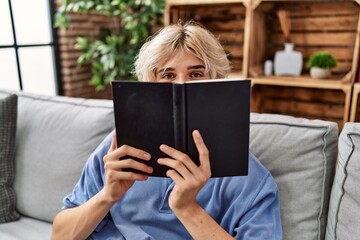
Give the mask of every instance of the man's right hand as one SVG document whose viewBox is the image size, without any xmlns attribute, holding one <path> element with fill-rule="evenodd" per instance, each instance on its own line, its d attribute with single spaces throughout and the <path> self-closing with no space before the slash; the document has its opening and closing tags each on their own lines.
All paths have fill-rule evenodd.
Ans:
<svg viewBox="0 0 360 240">
<path fill-rule="evenodd" d="M 116 131 L 113 132 L 111 145 L 107 154 L 103 157 L 106 178 L 105 181 L 105 185 L 103 189 L 106 200 L 114 203 L 120 199 L 125 193 L 134 183 L 136 180 L 141 181 L 148 180 L 148 175 L 146 174 L 151 174 L 153 171 L 152 167 L 131 158 L 131 157 L 135 157 L 147 161 L 151 160 L 151 155 L 145 151 L 126 145 L 124 145 L 118 148 L 116 138 Z M 128 171 L 128 169 L 134 169 L 145 173 L 140 173 Z M 125 156 L 129 158 L 120 160 L 120 158 L 126 157 Z M 123 169 L 127 169 L 125 172 Z"/>
<path fill-rule="evenodd" d="M 134 157 L 147 161 L 151 158 L 150 154 L 138 149 L 125 145 L 118 148 L 116 142 L 116 134 L 114 130 L 111 145 L 106 156 L 103 157 L 105 172 L 105 186 L 96 194 L 83 204 L 79 206 L 62 210 L 56 216 L 53 223 L 52 239 L 87 239 L 106 215 L 112 207 L 134 183 L 137 180 L 145 180 L 148 178 L 148 174 L 152 173 L 153 169 L 145 164 L 131 158 Z M 140 171 L 143 173 L 137 173 L 131 172 L 131 169 Z M 120 158 L 129 157 L 121 161 Z M 123 169 L 130 169 L 130 171 L 123 171 Z"/>
</svg>

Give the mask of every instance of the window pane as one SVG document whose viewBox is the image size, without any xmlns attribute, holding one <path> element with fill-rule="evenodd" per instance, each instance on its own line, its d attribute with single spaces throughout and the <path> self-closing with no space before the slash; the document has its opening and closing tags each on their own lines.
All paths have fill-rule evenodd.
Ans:
<svg viewBox="0 0 360 240">
<path fill-rule="evenodd" d="M 0 49 L 0 70 L 1 74 L 0 83 L 0 88 L 3 89 L 20 90 L 17 68 L 15 52 L 14 49 Z"/>
<path fill-rule="evenodd" d="M 11 0 L 12 4 L 15 24 L 17 43 L 20 44 L 47 44 L 51 42 L 51 26 L 48 7 L 48 0 Z"/>
<path fill-rule="evenodd" d="M 8 0 L 0 0 L 0 45 L 13 45 L 14 41 L 13 39 L 13 35 L 12 31 L 10 14 L 8 2 Z"/>
<path fill-rule="evenodd" d="M 24 92 L 41 93 L 39 94 L 56 95 L 55 84 L 55 76 L 53 56 L 53 51 L 52 47 L 46 46 L 44 47 L 37 47 L 19 48 L 19 56 L 20 60 L 21 72 L 23 87 Z"/>
</svg>

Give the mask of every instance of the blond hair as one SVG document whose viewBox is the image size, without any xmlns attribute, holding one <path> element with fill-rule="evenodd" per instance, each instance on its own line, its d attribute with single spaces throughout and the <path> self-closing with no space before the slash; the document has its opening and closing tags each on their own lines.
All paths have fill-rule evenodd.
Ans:
<svg viewBox="0 0 360 240">
<path fill-rule="evenodd" d="M 135 62 L 135 73 L 139 81 L 156 81 L 156 76 L 157 64 L 167 60 L 180 50 L 181 51 L 189 51 L 195 54 L 195 56 L 204 62 L 206 73 L 209 73 L 211 79 L 220 78 L 224 78 L 230 71 L 230 64 L 223 47 L 211 32 L 198 23 L 193 21 L 191 21 L 184 24 L 180 22 L 176 24 L 165 27 L 147 41 L 140 50 Z"/>
</svg>

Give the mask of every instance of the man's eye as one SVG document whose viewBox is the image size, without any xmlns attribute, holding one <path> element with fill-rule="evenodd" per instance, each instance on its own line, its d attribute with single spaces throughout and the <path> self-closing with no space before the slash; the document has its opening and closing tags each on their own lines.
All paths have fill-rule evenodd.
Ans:
<svg viewBox="0 0 360 240">
<path fill-rule="evenodd" d="M 168 73 L 164 74 L 162 76 L 163 79 L 170 79 L 174 78 L 174 74 Z"/>
<path fill-rule="evenodd" d="M 196 78 L 204 77 L 203 76 L 203 74 L 199 72 L 193 72 L 192 74 L 191 72 L 191 77 Z"/>
</svg>

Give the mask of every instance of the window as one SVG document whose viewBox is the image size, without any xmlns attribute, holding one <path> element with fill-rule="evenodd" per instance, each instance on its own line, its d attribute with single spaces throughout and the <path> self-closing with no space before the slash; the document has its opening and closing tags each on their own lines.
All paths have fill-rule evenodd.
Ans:
<svg viewBox="0 0 360 240">
<path fill-rule="evenodd" d="M 20 90 L 28 92 L 51 95 L 61 94 L 61 87 L 57 80 L 59 79 L 56 64 L 55 51 L 54 30 L 52 26 L 54 3 L 50 0 L 0 0 L 0 75 L 0 88 L 5 89 Z"/>
</svg>

